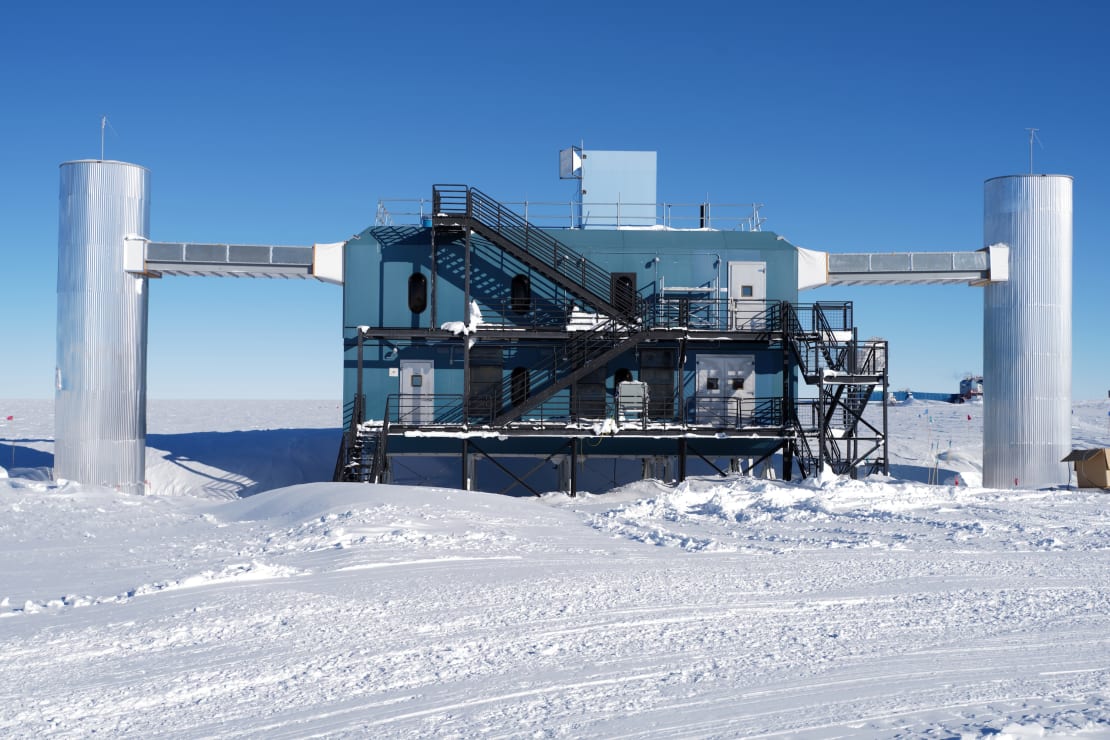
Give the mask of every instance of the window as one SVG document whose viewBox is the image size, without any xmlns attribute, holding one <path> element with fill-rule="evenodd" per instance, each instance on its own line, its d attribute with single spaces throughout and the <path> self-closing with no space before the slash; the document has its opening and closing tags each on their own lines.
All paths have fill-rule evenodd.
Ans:
<svg viewBox="0 0 1110 740">
<path fill-rule="evenodd" d="M 410 383 L 411 387 L 417 388 L 422 387 L 422 375 L 418 374 L 413 374 L 410 379 Z"/>
<path fill-rule="evenodd" d="M 427 307 L 427 279 L 422 273 L 418 272 L 410 276 L 408 283 L 408 305 L 412 313 L 419 314 L 423 312 Z"/>
<path fill-rule="evenodd" d="M 752 285 L 741 285 L 741 298 L 753 298 L 754 294 L 754 290 Z"/>
<path fill-rule="evenodd" d="M 712 391 L 719 390 L 719 378 L 711 376 L 706 378 L 706 389 Z"/>
<path fill-rule="evenodd" d="M 744 387 L 744 378 L 734 378 L 731 382 L 733 390 L 742 390 Z"/>
</svg>

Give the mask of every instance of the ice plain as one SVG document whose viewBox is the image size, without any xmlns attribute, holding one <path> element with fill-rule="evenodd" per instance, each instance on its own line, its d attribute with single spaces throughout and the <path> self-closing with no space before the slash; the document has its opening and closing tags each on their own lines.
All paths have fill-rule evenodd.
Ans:
<svg viewBox="0 0 1110 740">
<path fill-rule="evenodd" d="M 0 401 L 0 465 L 10 469 L 0 491 L 0 736 L 225 737 L 1110 737 L 1110 494 L 1098 490 L 1003 491 L 980 488 L 981 407 L 921 401 L 891 408 L 891 478 L 829 478 L 789 483 L 750 477 L 700 477 L 675 486 L 648 480 L 572 499 L 557 493 L 525 499 L 444 488 L 323 483 L 334 461 L 339 412 L 333 402 L 151 402 L 148 453 L 151 495 L 131 496 L 92 486 L 48 480 L 52 429 L 49 401 Z M 1106 401 L 1076 403 L 1073 434 L 1077 447 L 1110 445 Z"/>
</svg>

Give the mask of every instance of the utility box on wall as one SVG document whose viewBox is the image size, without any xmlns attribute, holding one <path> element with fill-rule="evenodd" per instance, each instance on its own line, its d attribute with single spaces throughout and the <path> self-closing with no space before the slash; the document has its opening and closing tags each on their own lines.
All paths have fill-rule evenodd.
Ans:
<svg viewBox="0 0 1110 740">
<path fill-rule="evenodd" d="M 1064 462 L 1074 462 L 1077 478 L 1077 487 L 1082 488 L 1110 488 L 1110 448 L 1101 448 L 1097 449 L 1075 449 L 1061 461 Z"/>
</svg>

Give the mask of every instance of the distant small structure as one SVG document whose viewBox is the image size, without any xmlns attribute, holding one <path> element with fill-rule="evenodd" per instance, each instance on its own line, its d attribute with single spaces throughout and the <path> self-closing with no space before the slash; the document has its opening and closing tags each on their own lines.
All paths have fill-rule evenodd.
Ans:
<svg viewBox="0 0 1110 740">
<path fill-rule="evenodd" d="M 960 381 L 959 391 L 954 400 L 955 403 L 961 403 L 977 401 L 981 401 L 983 397 L 983 377 L 969 375 Z"/>
<path fill-rule="evenodd" d="M 1077 488 L 1110 488 L 1110 448 L 1097 448 L 1095 449 L 1073 449 L 1061 462 L 1074 462 L 1077 479 Z"/>
</svg>

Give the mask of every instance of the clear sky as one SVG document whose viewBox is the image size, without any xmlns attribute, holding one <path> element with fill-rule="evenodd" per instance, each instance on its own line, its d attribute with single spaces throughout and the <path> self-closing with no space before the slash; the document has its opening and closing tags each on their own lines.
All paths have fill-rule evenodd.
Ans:
<svg viewBox="0 0 1110 740">
<path fill-rule="evenodd" d="M 1103 398 L 1110 384 L 1106 320 L 1110 313 L 1110 181 L 1108 9 L 1096 2 L 777 2 L 621 3 L 607 2 L 417 2 L 212 3 L 18 3 L 4 10 L 0 39 L 0 398 L 50 397 L 53 391 L 59 162 L 99 156 L 101 115 L 110 117 L 105 156 L 151 169 L 153 240 L 293 244 L 342 240 L 373 223 L 378 198 L 428 198 L 433 182 L 468 182 L 503 200 L 567 200 L 571 190 L 557 178 L 557 151 L 582 140 L 587 149 L 645 149 L 658 151 L 659 198 L 670 202 L 763 202 L 767 228 L 804 247 L 830 251 L 974 250 L 982 245 L 983 180 L 1029 171 L 1026 127 L 1040 128 L 1035 170 L 1075 176 L 1074 398 Z M 148 388 L 151 398 L 340 398 L 341 381 L 341 290 L 318 282 L 178 277 L 151 282 Z M 803 300 L 852 298 L 861 335 L 890 339 L 892 387 L 954 392 L 963 373 L 982 371 L 982 294 L 976 287 L 823 288 L 803 294 Z"/>
</svg>

